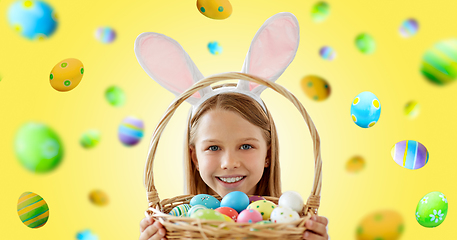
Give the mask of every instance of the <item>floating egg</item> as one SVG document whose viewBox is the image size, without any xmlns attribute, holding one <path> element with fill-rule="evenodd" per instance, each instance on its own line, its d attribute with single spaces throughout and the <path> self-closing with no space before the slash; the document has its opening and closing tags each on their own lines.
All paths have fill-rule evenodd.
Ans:
<svg viewBox="0 0 457 240">
<path fill-rule="evenodd" d="M 436 192 L 431 192 L 425 195 L 419 202 L 416 209 L 416 219 L 419 224 L 425 227 L 432 228 L 439 226 L 445 219 L 447 215 L 448 209 L 448 203 L 447 199 L 443 193 L 435 191 Z"/>
<path fill-rule="evenodd" d="M 227 0 L 197 0 L 197 8 L 201 14 L 202 13 L 205 16 L 212 19 L 218 19 L 220 20 L 228 18 L 231 15 L 232 11 L 232 7 L 229 1 Z"/>
<path fill-rule="evenodd" d="M 218 42 L 209 42 L 208 45 L 208 50 L 209 50 L 211 54 L 216 55 L 217 55 L 221 54 L 223 49 L 222 48 Z"/>
<path fill-rule="evenodd" d="M 346 170 L 351 173 L 356 173 L 361 171 L 365 166 L 365 159 L 360 156 L 355 156 L 351 158 L 350 158 L 346 164 Z"/>
<path fill-rule="evenodd" d="M 404 21 L 400 27 L 399 31 L 401 35 L 402 36 L 406 38 L 413 36 L 417 33 L 418 29 L 418 22 L 414 19 L 411 18 Z"/>
<path fill-rule="evenodd" d="M 49 217 L 49 208 L 47 204 L 44 199 L 40 196 L 34 193 L 30 192 L 24 192 L 19 198 L 17 206 L 17 210 L 19 217 L 24 224 L 30 228 L 39 228 L 45 225 Z"/>
<path fill-rule="evenodd" d="M 405 168 L 414 170 L 415 169 L 419 169 L 423 167 L 427 164 L 429 157 L 429 153 L 425 146 L 417 141 L 409 140 L 405 140 L 397 143 L 392 147 L 391 152 L 392 157 L 397 164 Z"/>
<path fill-rule="evenodd" d="M 261 215 L 263 220 L 267 220 L 270 219 L 271 212 L 273 211 L 276 206 L 276 204 L 270 201 L 266 200 L 260 200 L 250 204 L 247 208 L 248 209 L 253 209 L 258 211 Z"/>
<path fill-rule="evenodd" d="M 193 214 L 198 211 L 204 209 L 209 209 L 203 205 L 193 205 L 195 206 L 191 206 L 191 207 L 188 211 L 186 215 L 188 216 L 186 217 L 192 217 Z"/>
<path fill-rule="evenodd" d="M 118 129 L 118 136 L 120 140 L 123 144 L 127 146 L 131 146 L 135 145 L 142 139 L 144 130 L 144 124 L 142 120 L 136 117 L 132 116 L 128 116 L 123 120 Z"/>
<path fill-rule="evenodd" d="M 100 131 L 93 129 L 92 129 L 83 133 L 80 139 L 80 142 L 81 146 L 87 149 L 93 148 L 94 147 L 99 143 L 100 139 Z"/>
<path fill-rule="evenodd" d="M 124 105 L 126 100 L 126 97 L 124 91 L 120 88 L 116 86 L 110 86 L 105 92 L 105 97 L 109 104 L 115 107 L 119 107 Z"/>
<path fill-rule="evenodd" d="M 330 12 L 330 10 L 329 5 L 325 2 L 318 2 L 312 7 L 311 11 L 311 15 L 314 22 L 321 22 L 325 20 L 328 16 Z"/>
<path fill-rule="evenodd" d="M 187 214 L 191 207 L 191 205 L 187 204 L 182 204 L 173 208 L 169 213 L 171 215 L 179 217 L 183 217 L 187 216 Z"/>
<path fill-rule="evenodd" d="M 62 61 L 55 65 L 50 74 L 50 83 L 53 88 L 58 91 L 62 91 L 62 92 L 71 90 L 75 88 L 80 82 L 83 76 L 84 72 L 84 68 L 82 63 L 80 60 L 73 58 L 69 58 Z"/>
<path fill-rule="evenodd" d="M 108 196 L 104 191 L 100 190 L 92 190 L 89 194 L 89 200 L 94 204 L 98 206 L 105 206 L 108 204 L 109 200 Z"/>
<path fill-rule="evenodd" d="M 418 102 L 416 101 L 410 101 L 405 105 L 404 112 L 407 117 L 411 119 L 415 119 L 418 115 L 420 111 L 420 106 Z"/>
<path fill-rule="evenodd" d="M 356 47 L 363 53 L 366 54 L 370 54 L 374 52 L 376 47 L 376 45 L 373 37 L 370 35 L 366 33 L 362 33 L 357 36 L 355 40 Z"/>
<path fill-rule="evenodd" d="M 22 0 L 16 1 L 9 7 L 7 15 L 9 24 L 15 31 L 19 33 L 23 36 L 29 39 L 34 40 L 36 39 L 41 40 L 50 37 L 55 31 L 57 27 L 57 16 L 55 12 L 51 6 L 45 2 L 41 1 L 25 0 L 27 1 Z"/>
<path fill-rule="evenodd" d="M 321 101 L 325 100 L 329 97 L 331 90 L 330 86 L 327 82 L 327 81 L 320 77 L 312 75 L 308 75 L 310 76 L 306 76 L 302 79 L 300 84 L 302 89 L 307 96 L 313 100 L 317 101 Z"/>
<path fill-rule="evenodd" d="M 283 206 L 279 205 L 273 210 L 270 216 L 271 221 L 274 223 L 287 223 L 300 219 L 300 218 L 297 212 L 286 206 Z"/>
<path fill-rule="evenodd" d="M 328 46 L 324 46 L 319 50 L 319 54 L 323 59 L 328 60 L 332 60 L 336 57 L 336 53 L 333 48 L 332 48 Z"/>
<path fill-rule="evenodd" d="M 202 209 L 192 214 L 192 218 L 200 219 L 205 220 L 211 220 L 226 221 L 223 214 L 212 209 Z"/>
<path fill-rule="evenodd" d="M 261 213 L 254 209 L 246 209 L 242 211 L 241 211 L 237 219 L 237 222 L 242 223 L 255 223 L 263 220 Z"/>
<path fill-rule="evenodd" d="M 282 194 L 279 199 L 278 204 L 278 205 L 282 206 L 286 206 L 297 212 L 301 212 L 304 206 L 304 202 L 303 199 L 299 193 L 294 191 L 287 191 L 283 193 Z"/>
<path fill-rule="evenodd" d="M 55 132 L 49 127 L 40 123 L 26 123 L 17 131 L 15 142 L 15 151 L 18 159 L 22 166 L 31 171 L 37 173 L 44 173 L 52 171 L 60 164 L 63 157 L 64 150 L 61 141 L 56 132 Z"/>
<path fill-rule="evenodd" d="M 391 210 L 381 210 L 370 214 L 363 218 L 357 228 L 356 233 L 357 240 L 374 240 L 378 239 L 389 240 L 398 240 L 404 230 L 404 224 L 403 220 L 401 216 L 398 212 Z"/>
<path fill-rule="evenodd" d="M 249 198 L 245 193 L 238 191 L 234 191 L 225 195 L 222 199 L 220 207 L 229 207 L 235 209 L 239 214 L 242 210 L 246 209 L 249 204 Z"/>
<path fill-rule="evenodd" d="M 266 200 L 264 197 L 260 196 L 251 196 L 250 198 L 249 196 L 249 201 L 250 203 L 260 200 Z"/>
<path fill-rule="evenodd" d="M 211 195 L 205 194 L 198 194 L 191 199 L 190 204 L 192 206 L 198 205 L 202 205 L 210 209 L 216 209 L 220 207 L 221 206 L 221 202 L 218 199 Z"/>
<path fill-rule="evenodd" d="M 96 39 L 103 43 L 107 44 L 112 42 L 115 40 L 116 36 L 116 32 L 112 28 L 108 27 L 100 27 L 96 29 L 95 34 Z"/>
<path fill-rule="evenodd" d="M 90 230 L 83 230 L 85 231 L 78 232 L 76 236 L 76 239 L 79 240 L 97 240 L 99 239 L 97 235 L 93 234 Z"/>
<path fill-rule="evenodd" d="M 381 107 L 380 102 L 376 96 L 372 92 L 365 91 L 356 96 L 353 101 L 351 107 L 351 115 L 353 120 L 359 127 L 366 128 L 371 128 L 376 124 L 379 119 L 381 111 Z"/>
<path fill-rule="evenodd" d="M 239 214 L 238 213 L 235 209 L 228 207 L 220 207 L 216 209 L 215 210 L 229 217 L 234 221 L 237 221 L 237 218 Z"/>
<path fill-rule="evenodd" d="M 430 81 L 438 85 L 445 85 L 453 81 L 457 78 L 457 39 L 451 39 L 443 41 L 437 43 L 423 55 L 421 67 L 421 73 Z"/>
</svg>

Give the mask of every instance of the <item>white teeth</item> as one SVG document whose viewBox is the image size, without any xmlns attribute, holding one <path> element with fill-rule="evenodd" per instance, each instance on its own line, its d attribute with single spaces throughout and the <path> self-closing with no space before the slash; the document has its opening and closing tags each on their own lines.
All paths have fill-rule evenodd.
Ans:
<svg viewBox="0 0 457 240">
<path fill-rule="evenodd" d="M 240 180 L 244 178 L 245 177 L 238 177 L 234 178 L 218 178 L 225 182 L 231 183 L 240 181 Z"/>
</svg>

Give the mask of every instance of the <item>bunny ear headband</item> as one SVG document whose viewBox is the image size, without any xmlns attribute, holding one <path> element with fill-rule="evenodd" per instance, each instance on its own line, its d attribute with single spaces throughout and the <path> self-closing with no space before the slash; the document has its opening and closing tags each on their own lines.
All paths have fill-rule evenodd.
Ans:
<svg viewBox="0 0 457 240">
<path fill-rule="evenodd" d="M 292 61 L 297 51 L 299 42 L 299 29 L 298 22 L 295 16 L 291 13 L 284 12 L 276 14 L 265 21 L 256 34 L 253 39 L 243 65 L 242 72 L 251 74 L 275 82 Z M 134 50 L 139 63 L 148 75 L 163 87 L 177 96 L 189 88 L 196 82 L 204 78 L 202 74 L 180 44 L 173 39 L 162 34 L 151 32 L 146 32 L 141 34 L 136 38 Z M 253 98 L 267 111 L 259 95 L 268 87 L 240 79 L 236 87 L 222 87 L 214 90 L 209 86 L 197 92 L 186 100 L 193 106 L 192 115 L 199 105 L 211 97 L 226 92 L 236 92 L 244 94 Z"/>
</svg>

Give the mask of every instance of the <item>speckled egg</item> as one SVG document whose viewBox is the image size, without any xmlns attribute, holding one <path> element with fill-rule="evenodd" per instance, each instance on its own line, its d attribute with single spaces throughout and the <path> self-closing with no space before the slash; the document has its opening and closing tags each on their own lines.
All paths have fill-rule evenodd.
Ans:
<svg viewBox="0 0 457 240">
<path fill-rule="evenodd" d="M 144 133 L 144 124 L 142 120 L 136 117 L 132 116 L 129 116 L 125 118 L 119 126 L 118 131 L 118 136 L 120 141 L 126 146 L 133 146 L 137 144 L 142 138 Z"/>
<path fill-rule="evenodd" d="M 376 44 L 374 38 L 370 35 L 366 33 L 362 33 L 357 36 L 355 40 L 355 44 L 358 50 L 363 53 L 366 54 L 371 54 L 375 51 L 376 47 Z"/>
<path fill-rule="evenodd" d="M 115 40 L 116 36 L 116 33 L 113 28 L 109 27 L 100 27 L 96 29 L 95 34 L 96 39 L 102 43 L 106 44 L 111 43 Z"/>
<path fill-rule="evenodd" d="M 381 107 L 379 99 L 371 92 L 365 91 L 356 96 L 353 101 L 351 107 L 351 115 L 354 122 L 356 124 L 360 127 L 365 128 L 370 128 L 374 126 L 379 120 L 381 111 Z"/>
<path fill-rule="evenodd" d="M 273 223 L 288 223 L 299 219 L 300 218 L 298 213 L 290 208 L 286 206 L 284 206 L 278 205 L 272 212 L 270 216 L 270 218 Z"/>
<path fill-rule="evenodd" d="M 304 93 L 311 99 L 317 101 L 321 101 L 326 100 L 329 96 L 331 92 L 331 90 L 330 86 L 326 80 L 318 76 L 311 75 L 307 76 L 306 76 L 301 80 L 300 85 Z"/>
<path fill-rule="evenodd" d="M 266 200 L 264 197 L 260 196 L 256 196 L 258 195 L 249 197 L 249 200 L 250 204 L 256 201 L 262 200 Z"/>
<path fill-rule="evenodd" d="M 417 32 L 419 28 L 419 24 L 418 24 L 417 20 L 411 18 L 406 20 L 400 25 L 399 32 L 402 37 L 408 38 L 413 36 L 416 35 Z"/>
<path fill-rule="evenodd" d="M 417 141 L 411 140 L 405 140 L 397 143 L 392 147 L 391 152 L 392 157 L 397 164 L 405 168 L 414 170 L 415 169 L 419 169 L 423 167 L 428 163 L 429 157 L 429 153 L 425 146 Z"/>
<path fill-rule="evenodd" d="M 443 193 L 435 191 L 436 192 L 431 192 L 425 195 L 419 202 L 416 208 L 416 219 L 419 224 L 425 227 L 429 228 L 433 228 L 439 226 L 445 219 L 447 215 L 448 209 L 448 202 L 446 197 Z"/>
<path fill-rule="evenodd" d="M 325 2 L 319 2 L 315 4 L 314 4 L 311 10 L 311 16 L 314 22 L 320 22 L 324 21 L 328 17 L 330 13 L 330 9 L 329 4 L 328 4 Z"/>
<path fill-rule="evenodd" d="M 83 76 L 84 72 L 84 67 L 81 61 L 77 59 L 73 58 L 69 58 L 64 60 L 63 60 L 55 65 L 50 74 L 50 84 L 55 90 L 63 92 L 72 90 L 79 84 Z"/>
<path fill-rule="evenodd" d="M 323 59 L 331 61 L 332 60 L 336 57 L 336 53 L 334 49 L 332 47 L 328 46 L 324 46 L 319 50 L 319 54 Z"/>
<path fill-rule="evenodd" d="M 232 11 L 232 7 L 229 1 L 227 0 L 197 0 L 197 9 L 198 9 L 200 13 L 209 18 L 214 19 L 218 19 L 220 20 L 228 18 L 231 15 Z"/>
<path fill-rule="evenodd" d="M 191 206 L 192 205 L 186 204 L 182 204 L 173 208 L 169 213 L 169 215 L 171 215 L 179 217 L 186 217 L 189 210 L 190 210 Z"/>
<path fill-rule="evenodd" d="M 205 220 L 211 220 L 226 221 L 223 214 L 212 209 L 202 209 L 192 214 L 192 218 L 200 219 Z"/>
<path fill-rule="evenodd" d="M 359 224 L 356 231 L 356 240 L 377 240 L 381 239 L 386 240 L 396 240 L 400 237 L 404 230 L 404 224 L 403 219 L 399 213 L 395 211 L 391 210 L 380 210 L 382 211 L 377 211 L 366 216 Z"/>
<path fill-rule="evenodd" d="M 239 214 L 238 213 L 235 209 L 228 207 L 220 207 L 216 209 L 215 210 L 231 218 L 232 220 L 237 221 L 237 218 Z"/>
<path fill-rule="evenodd" d="M 107 194 L 103 191 L 98 189 L 94 190 L 92 190 L 89 194 L 89 199 L 94 205 L 101 206 L 106 206 L 109 202 L 109 198 Z"/>
<path fill-rule="evenodd" d="M 346 164 L 346 170 L 350 173 L 357 173 L 364 169 L 365 165 L 365 161 L 366 162 L 363 157 L 359 156 L 354 156 L 348 160 Z"/>
<path fill-rule="evenodd" d="M 82 147 L 87 149 L 94 148 L 99 143 L 100 139 L 100 131 L 95 129 L 92 129 L 88 130 L 82 134 L 80 139 L 80 143 Z"/>
<path fill-rule="evenodd" d="M 186 215 L 188 217 L 192 217 L 193 214 L 198 211 L 204 209 L 209 209 L 203 205 L 193 205 L 195 206 L 191 206 L 191 207 L 188 211 Z"/>
<path fill-rule="evenodd" d="M 229 193 L 223 197 L 221 203 L 220 207 L 229 207 L 234 209 L 239 213 L 243 210 L 245 210 L 249 204 L 249 197 L 244 193 L 239 191 L 235 191 Z"/>
<path fill-rule="evenodd" d="M 122 106 L 125 104 L 126 98 L 124 91 L 120 88 L 116 86 L 110 86 L 105 92 L 105 97 L 108 102 L 111 106 L 118 107 Z"/>
<path fill-rule="evenodd" d="M 30 192 L 25 192 L 18 198 L 17 211 L 20 219 L 24 224 L 30 228 L 39 228 L 45 225 L 48 220 L 49 216 L 49 208 L 47 204 L 44 199 L 40 196 L 34 193 Z"/>
<path fill-rule="evenodd" d="M 202 205 L 210 209 L 216 209 L 220 207 L 221 206 L 221 202 L 216 198 L 213 196 L 206 194 L 198 194 L 191 199 L 190 204 L 192 206 L 198 205 Z"/>
<path fill-rule="evenodd" d="M 47 126 L 41 123 L 32 123 L 25 123 L 17 132 L 14 144 L 17 157 L 22 166 L 26 168 L 26 169 L 35 173 L 46 173 L 52 171 L 61 163 L 64 154 L 63 145 L 61 142 L 60 138 L 54 130 Z"/>
<path fill-rule="evenodd" d="M 237 222 L 242 223 L 255 223 L 263 220 L 262 216 L 260 212 L 254 209 L 246 209 L 242 211 L 241 211 L 237 219 Z"/>
<path fill-rule="evenodd" d="M 209 52 L 214 55 L 218 55 L 222 53 L 223 49 L 219 43 L 215 41 L 213 42 L 209 42 L 207 47 L 208 47 Z"/>
<path fill-rule="evenodd" d="M 431 82 L 438 85 L 446 85 L 456 80 L 457 78 L 457 39 L 450 39 L 441 41 L 433 45 L 433 47 L 426 51 L 423 57 L 420 70 L 423 75 Z"/>
<path fill-rule="evenodd" d="M 56 29 L 58 24 L 57 20 L 57 16 L 55 12 L 51 6 L 45 2 L 41 1 L 25 0 L 20 0 L 14 2 L 8 9 L 7 15 L 9 24 L 14 30 L 22 35 L 22 36 L 32 40 L 40 40 L 48 38 L 54 33 Z"/>
<path fill-rule="evenodd" d="M 297 212 L 301 212 L 304 206 L 304 202 L 303 199 L 299 193 L 294 191 L 287 191 L 283 193 L 282 194 L 279 199 L 278 204 L 279 205 L 288 207 Z"/>
<path fill-rule="evenodd" d="M 261 213 L 263 220 L 268 220 L 270 217 L 271 213 L 274 209 L 276 206 L 276 204 L 270 201 L 266 200 L 260 200 L 250 204 L 247 208 L 248 209 L 252 209 L 256 210 Z"/>
<path fill-rule="evenodd" d="M 98 236 L 91 231 L 92 230 L 87 229 L 82 231 L 81 231 L 77 233 L 76 238 L 78 240 L 99 240 Z"/>
</svg>

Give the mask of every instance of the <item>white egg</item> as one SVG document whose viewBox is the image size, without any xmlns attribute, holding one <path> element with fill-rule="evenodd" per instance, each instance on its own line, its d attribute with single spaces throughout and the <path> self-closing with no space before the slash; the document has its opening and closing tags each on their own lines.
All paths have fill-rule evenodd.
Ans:
<svg viewBox="0 0 457 240">
<path fill-rule="evenodd" d="M 300 219 L 300 218 L 297 212 L 286 206 L 277 206 L 272 212 L 270 216 L 271 221 L 274 223 L 287 223 Z"/>
<path fill-rule="evenodd" d="M 280 196 L 279 200 L 278 205 L 282 206 L 286 206 L 297 212 L 298 212 L 302 211 L 304 204 L 303 198 L 302 198 L 300 194 L 294 191 L 286 191 Z"/>
</svg>

